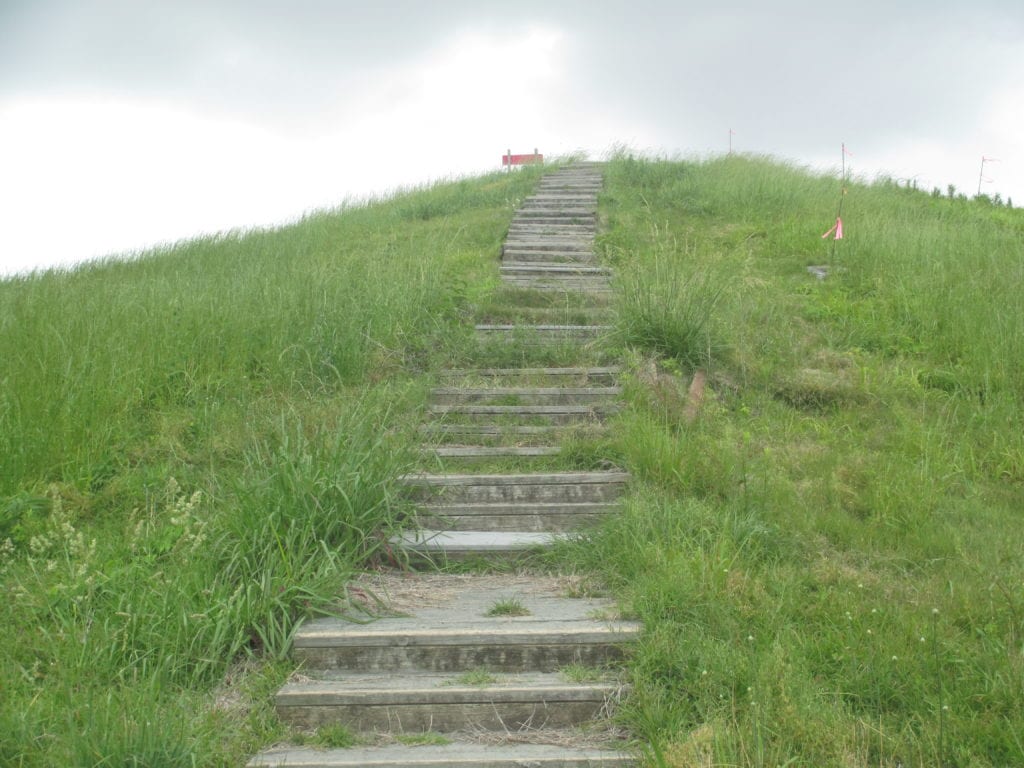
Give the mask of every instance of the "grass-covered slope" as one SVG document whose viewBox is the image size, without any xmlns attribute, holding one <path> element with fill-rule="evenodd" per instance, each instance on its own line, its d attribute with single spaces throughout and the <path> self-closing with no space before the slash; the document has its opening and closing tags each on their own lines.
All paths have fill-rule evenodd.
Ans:
<svg viewBox="0 0 1024 768">
<path fill-rule="evenodd" d="M 296 619 L 331 604 L 353 567 L 379 554 L 381 537 L 398 513 L 391 486 L 410 460 L 404 428 L 423 391 L 416 374 L 461 343 L 465 303 L 496 280 L 495 265 L 511 213 L 538 176 L 532 170 L 434 186 L 360 208 L 316 214 L 280 230 L 201 239 L 127 261 L 0 281 L 0 635 L 0 765 L 237 765 L 278 733 L 266 713 L 269 691 L 286 671 L 269 666 L 235 680 L 229 693 L 213 697 L 230 663 L 251 652 L 268 661 L 285 655 Z"/>
<path fill-rule="evenodd" d="M 645 161 L 623 157 L 608 167 L 603 252 L 622 272 L 619 332 L 634 348 L 630 408 L 617 428 L 622 459 L 639 480 L 626 512 L 570 555 L 605 575 L 649 629 L 633 660 L 635 691 L 625 717 L 656 745 L 656 761 L 666 765 L 1002 766 L 1024 764 L 1024 286 L 1024 213 L 981 202 L 941 198 L 886 184 L 851 184 L 844 205 L 845 238 L 835 248 L 820 236 L 834 220 L 840 182 L 760 159 L 728 158 L 700 164 Z M 695 421 L 686 419 L 690 375 L 698 366 L 708 372 L 708 390 Z M 830 263 L 829 278 L 819 282 L 805 267 Z"/>
<path fill-rule="evenodd" d="M 627 404 L 606 439 L 582 435 L 549 462 L 553 469 L 625 466 L 636 478 L 622 515 L 554 555 L 554 568 L 592 571 L 648 628 L 631 660 L 633 693 L 621 712 L 656 765 L 1004 766 L 1024 763 L 1024 466 L 1024 213 L 980 202 L 939 198 L 889 185 L 851 184 L 844 203 L 846 238 L 835 245 L 820 238 L 834 219 L 840 183 L 768 161 L 740 156 L 697 164 L 622 157 L 608 163 L 599 248 L 618 273 L 614 348 L 578 353 L 627 359 Z M 403 511 L 393 489 L 396 475 L 423 462 L 409 449 L 433 368 L 468 364 L 472 320 L 520 320 L 506 314 L 497 284 L 497 255 L 515 204 L 533 186 L 538 169 L 425 189 L 371 206 L 313 216 L 284 230 L 195 241 L 138 260 L 0 282 L 0 627 L 0 765 L 232 765 L 286 734 L 269 709 L 270 693 L 293 668 L 281 661 L 297 619 L 331 606 L 356 567 L 389 558 L 382 537 Z M 538 353 L 514 345 L 474 351 L 476 361 L 515 366 Z M 686 395 L 696 369 L 707 371 L 707 390 L 699 408 Z M 351 743 L 344 729 L 322 729 L 318 743 Z M 805 268 L 831 264 L 823 282 Z"/>
</svg>

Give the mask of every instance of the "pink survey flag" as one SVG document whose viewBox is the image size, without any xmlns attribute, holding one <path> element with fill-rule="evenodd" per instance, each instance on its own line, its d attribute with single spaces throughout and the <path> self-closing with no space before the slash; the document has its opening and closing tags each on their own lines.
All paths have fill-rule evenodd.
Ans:
<svg viewBox="0 0 1024 768">
<path fill-rule="evenodd" d="M 834 239 L 836 240 L 843 239 L 843 223 L 841 218 L 837 216 L 836 222 L 827 232 L 822 235 L 822 239 L 826 239 L 834 233 Z"/>
</svg>

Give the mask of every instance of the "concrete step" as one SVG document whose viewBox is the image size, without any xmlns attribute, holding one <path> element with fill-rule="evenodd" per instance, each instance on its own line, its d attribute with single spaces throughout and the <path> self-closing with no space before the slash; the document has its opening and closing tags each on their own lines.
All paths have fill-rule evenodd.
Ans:
<svg viewBox="0 0 1024 768">
<path fill-rule="evenodd" d="M 389 541 L 392 546 L 405 552 L 412 565 L 428 564 L 436 566 L 446 562 L 485 561 L 493 562 L 517 560 L 548 547 L 560 537 L 566 535 L 548 531 L 525 532 L 521 531 L 490 531 L 421 529 L 408 531 L 391 537 Z"/>
<path fill-rule="evenodd" d="M 485 404 L 550 405 L 571 404 L 580 405 L 609 404 L 615 402 L 623 392 L 620 386 L 590 387 L 520 387 L 494 386 L 492 387 L 439 387 L 431 390 L 430 397 L 431 403 L 448 405 L 459 404 Z M 515 400 L 515 402 L 492 403 L 498 400 Z"/>
<path fill-rule="evenodd" d="M 596 227 L 580 224 L 509 224 L 508 237 L 513 243 L 517 240 L 538 240 L 543 241 L 552 238 L 559 240 L 577 239 L 593 243 L 597 231 Z"/>
<path fill-rule="evenodd" d="M 621 366 L 593 366 L 587 367 L 510 368 L 450 369 L 441 371 L 439 375 L 445 381 L 472 379 L 509 381 L 527 379 L 535 380 L 544 379 L 560 383 L 580 385 L 590 383 L 614 384 L 622 370 Z"/>
<path fill-rule="evenodd" d="M 461 742 L 443 745 L 359 747 L 343 749 L 275 748 L 260 753 L 247 764 L 251 768 L 627 768 L 637 765 L 636 757 L 622 751 L 574 748 L 541 744 L 516 744 L 494 745 Z"/>
<path fill-rule="evenodd" d="M 479 323 L 495 325 L 523 324 L 530 325 L 605 325 L 611 323 L 616 315 L 610 307 L 595 306 L 588 308 L 569 309 L 557 307 L 507 307 L 489 312 L 484 316 L 479 318 Z"/>
<path fill-rule="evenodd" d="M 417 522 L 427 528 L 452 530 L 556 532 L 574 531 L 594 523 L 619 509 L 618 504 L 613 502 L 571 503 L 468 504 L 424 505 L 417 510 Z"/>
<path fill-rule="evenodd" d="M 473 600 L 472 594 L 443 611 L 416 611 L 416 616 L 383 618 L 365 624 L 334 618 L 323 618 L 304 623 L 296 633 L 292 654 L 305 675 L 319 680 L 347 679 L 349 673 L 431 672 L 448 674 L 483 669 L 497 673 L 554 672 L 573 664 L 602 667 L 622 658 L 622 647 L 638 638 L 641 626 L 634 622 L 593 620 L 584 614 L 585 607 L 595 602 L 566 598 L 515 598 L 527 615 L 510 617 L 486 616 L 485 612 L 504 598 L 493 589 L 490 603 Z"/>
<path fill-rule="evenodd" d="M 595 423 L 606 414 L 614 412 L 618 404 L 614 406 L 573 405 L 433 405 L 428 407 L 428 411 L 436 417 L 482 420 L 492 423 L 497 418 L 524 420 L 544 423 L 537 426 Z"/>
<path fill-rule="evenodd" d="M 500 267 L 500 273 L 504 275 L 577 276 L 603 275 L 608 276 L 612 274 L 612 270 L 606 267 L 588 264 L 530 262 L 520 262 L 511 260 L 506 257 Z"/>
<path fill-rule="evenodd" d="M 404 674 L 398 677 L 353 674 L 339 680 L 287 684 L 276 695 L 275 704 L 280 720 L 292 726 L 314 728 L 330 724 L 341 724 L 354 731 L 399 731 L 516 730 L 524 728 L 562 728 L 576 726 L 601 716 L 613 707 L 623 688 L 618 683 L 568 683 L 555 674 L 536 674 L 499 677 L 496 683 L 485 685 L 466 684 L 454 676 Z"/>
<path fill-rule="evenodd" d="M 532 237 L 518 237 L 506 239 L 502 252 L 508 251 L 535 251 L 556 250 L 564 252 L 576 252 L 593 253 L 593 241 L 587 238 L 579 237 L 554 237 L 536 238 Z"/>
<path fill-rule="evenodd" d="M 529 346 L 554 344 L 578 341 L 592 341 L 608 334 L 613 326 L 606 325 L 536 325 L 514 324 L 481 324 L 474 327 L 477 340 L 486 343 L 503 339 Z"/>
<path fill-rule="evenodd" d="M 562 220 L 588 222 L 596 221 L 596 212 L 584 210 L 561 209 L 529 208 L 527 209 L 519 209 L 514 215 L 514 221 L 541 221 Z"/>
<path fill-rule="evenodd" d="M 420 432 L 425 435 L 439 437 L 464 438 L 473 438 L 516 439 L 529 437 L 536 438 L 560 435 L 566 433 L 566 427 L 560 427 L 552 425 L 510 425 L 488 424 L 463 424 L 431 423 L 420 426 Z"/>
<path fill-rule="evenodd" d="M 514 263 L 577 264 L 590 265 L 598 263 L 592 251 L 567 251 L 555 248 L 544 250 L 518 250 L 514 248 L 506 248 L 503 252 L 502 259 Z"/>
<path fill-rule="evenodd" d="M 562 450 L 557 446 L 494 446 L 472 445 L 441 445 L 433 447 L 425 447 L 421 449 L 422 454 L 442 459 L 448 459 L 468 461 L 480 461 L 504 458 L 534 458 L 558 455 Z"/>
<path fill-rule="evenodd" d="M 502 283 L 505 287 L 519 289 L 546 292 L 556 292 L 594 294 L 599 297 L 607 296 L 613 293 L 611 282 L 605 278 L 540 278 L 509 276 L 503 276 Z"/>
<path fill-rule="evenodd" d="M 402 482 L 411 498 L 419 502 L 461 504 L 529 502 L 553 503 L 614 501 L 624 493 L 629 474 L 621 471 L 600 471 L 594 472 L 532 473 L 510 474 L 416 474 L 404 476 Z"/>
<path fill-rule="evenodd" d="M 539 202 L 525 201 L 517 210 L 517 212 L 528 214 L 539 213 L 543 214 L 550 213 L 581 215 L 595 216 L 597 212 L 597 208 L 596 204 L 588 204 L 568 202 L 562 203 L 550 202 L 552 201 Z"/>
</svg>

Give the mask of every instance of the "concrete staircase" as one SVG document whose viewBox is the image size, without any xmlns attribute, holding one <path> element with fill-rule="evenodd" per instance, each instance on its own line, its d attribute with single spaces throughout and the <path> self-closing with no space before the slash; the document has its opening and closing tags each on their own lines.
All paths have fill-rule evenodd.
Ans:
<svg viewBox="0 0 1024 768">
<path fill-rule="evenodd" d="M 318 768 L 349 766 L 457 766 L 465 768 L 624 766 L 635 764 L 608 717 L 626 691 L 616 664 L 640 627 L 618 617 L 610 600 L 584 596 L 568 577 L 542 576 L 522 569 L 526 556 L 615 511 L 629 477 L 619 470 L 567 471 L 557 465 L 565 441 L 595 435 L 619 404 L 618 367 L 590 360 L 607 333 L 611 271 L 597 264 L 593 250 L 601 168 L 580 162 L 547 174 L 513 218 L 499 271 L 513 322 L 476 325 L 477 344 L 520 348 L 524 353 L 561 357 L 560 367 L 466 368 L 440 372 L 421 431 L 424 470 L 402 479 L 416 510 L 413 526 L 390 542 L 413 566 L 429 566 L 434 572 L 365 575 L 356 589 L 377 597 L 367 609 L 371 622 L 326 618 L 306 623 L 295 636 L 293 653 L 302 670 L 275 697 L 281 720 L 304 730 L 339 724 L 365 737 L 367 747 L 322 750 L 282 747 L 259 754 L 249 765 Z M 467 561 L 493 565 L 500 560 L 520 569 L 495 576 L 485 570 L 460 574 L 444 571 L 445 565 Z M 559 312 L 578 318 L 596 316 L 604 322 L 557 323 Z"/>
</svg>

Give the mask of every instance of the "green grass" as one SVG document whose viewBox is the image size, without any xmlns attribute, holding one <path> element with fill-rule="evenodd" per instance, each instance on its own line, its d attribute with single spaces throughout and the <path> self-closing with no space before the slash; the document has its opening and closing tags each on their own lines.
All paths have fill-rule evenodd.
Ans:
<svg viewBox="0 0 1024 768">
<path fill-rule="evenodd" d="M 270 709 L 271 694 L 292 670 L 279 664 L 302 617 L 345 609 L 344 584 L 357 567 L 391 560 L 383 541 L 407 510 L 395 491 L 397 477 L 414 464 L 413 415 L 423 407 L 429 382 L 422 372 L 462 356 L 464 317 L 490 277 L 511 213 L 538 176 L 531 170 L 439 185 L 366 206 L 314 214 L 281 230 L 230 234 L 188 242 L 135 258 L 0 281 L 0 576 L 3 586 L 0 617 L 6 639 L 0 654 L 0 763 L 7 765 L 240 765 L 257 750 L 287 736 Z M 244 674 L 234 674 L 237 660 L 259 662 Z"/>
<path fill-rule="evenodd" d="M 484 614 L 486 617 L 510 616 L 514 617 L 521 616 L 526 616 L 531 614 L 530 610 L 518 599 L 514 598 L 509 598 L 496 601 Z"/>
<path fill-rule="evenodd" d="M 529 192 L 536 170 L 447 184 L 364 207 L 314 215 L 285 229 L 193 241 L 130 261 L 0 282 L 0 622 L 10 639 L 0 652 L 0 763 L 14 765 L 238 765 L 262 747 L 291 737 L 349 744 L 345 730 L 304 737 L 287 732 L 272 713 L 271 694 L 294 669 L 283 657 L 303 616 L 347 610 L 343 584 L 358 568 L 391 561 L 385 535 L 407 515 L 394 480 L 410 467 L 452 468 L 417 458 L 415 426 L 439 368 L 626 361 L 624 406 L 605 435 L 578 434 L 552 459 L 474 463 L 474 471 L 626 467 L 634 479 L 622 511 L 589 534 L 529 560 L 535 567 L 579 574 L 573 595 L 608 590 L 647 629 L 626 662 L 632 690 L 618 716 L 649 749 L 649 765 L 1005 766 L 1024 762 L 1024 409 L 1024 213 L 987 203 L 929 195 L 886 183 L 850 185 L 843 207 L 847 238 L 833 246 L 819 236 L 834 220 L 839 181 L 762 158 L 737 156 L 700 162 L 653 161 L 621 154 L 607 168 L 599 251 L 617 270 L 611 338 L 595 346 L 479 345 L 470 328 L 479 319 L 527 317 L 529 308 L 580 315 L 576 301 L 495 287 L 499 246 L 516 201 Z M 707 372 L 708 390 L 695 419 L 687 417 L 689 379 L 697 367 Z M 461 684 L 491 684 L 493 676 L 476 669 Z M 823 282 L 805 271 L 818 263 L 833 267 Z M 452 570 L 513 568 L 470 563 Z"/>
<path fill-rule="evenodd" d="M 618 295 L 619 332 L 630 349 L 627 407 L 612 430 L 635 481 L 623 513 L 563 554 L 574 567 L 597 571 L 647 629 L 629 663 L 634 691 L 620 715 L 651 746 L 651 765 L 767 765 L 1000 766 L 1024 763 L 1024 559 L 1024 486 L 1024 293 L 1024 214 L 986 203 L 937 197 L 887 184 L 851 184 L 843 207 L 846 235 L 833 257 L 821 234 L 833 219 L 840 183 L 762 158 L 732 157 L 699 163 L 651 161 L 623 155 L 608 166 L 601 249 L 627 276 Z M 698 365 L 708 371 L 708 394 L 695 421 L 684 419 L 690 375 Z M 824 282 L 806 273 L 807 265 L 832 263 Z M 677 302 L 666 282 L 681 287 Z"/>
</svg>

